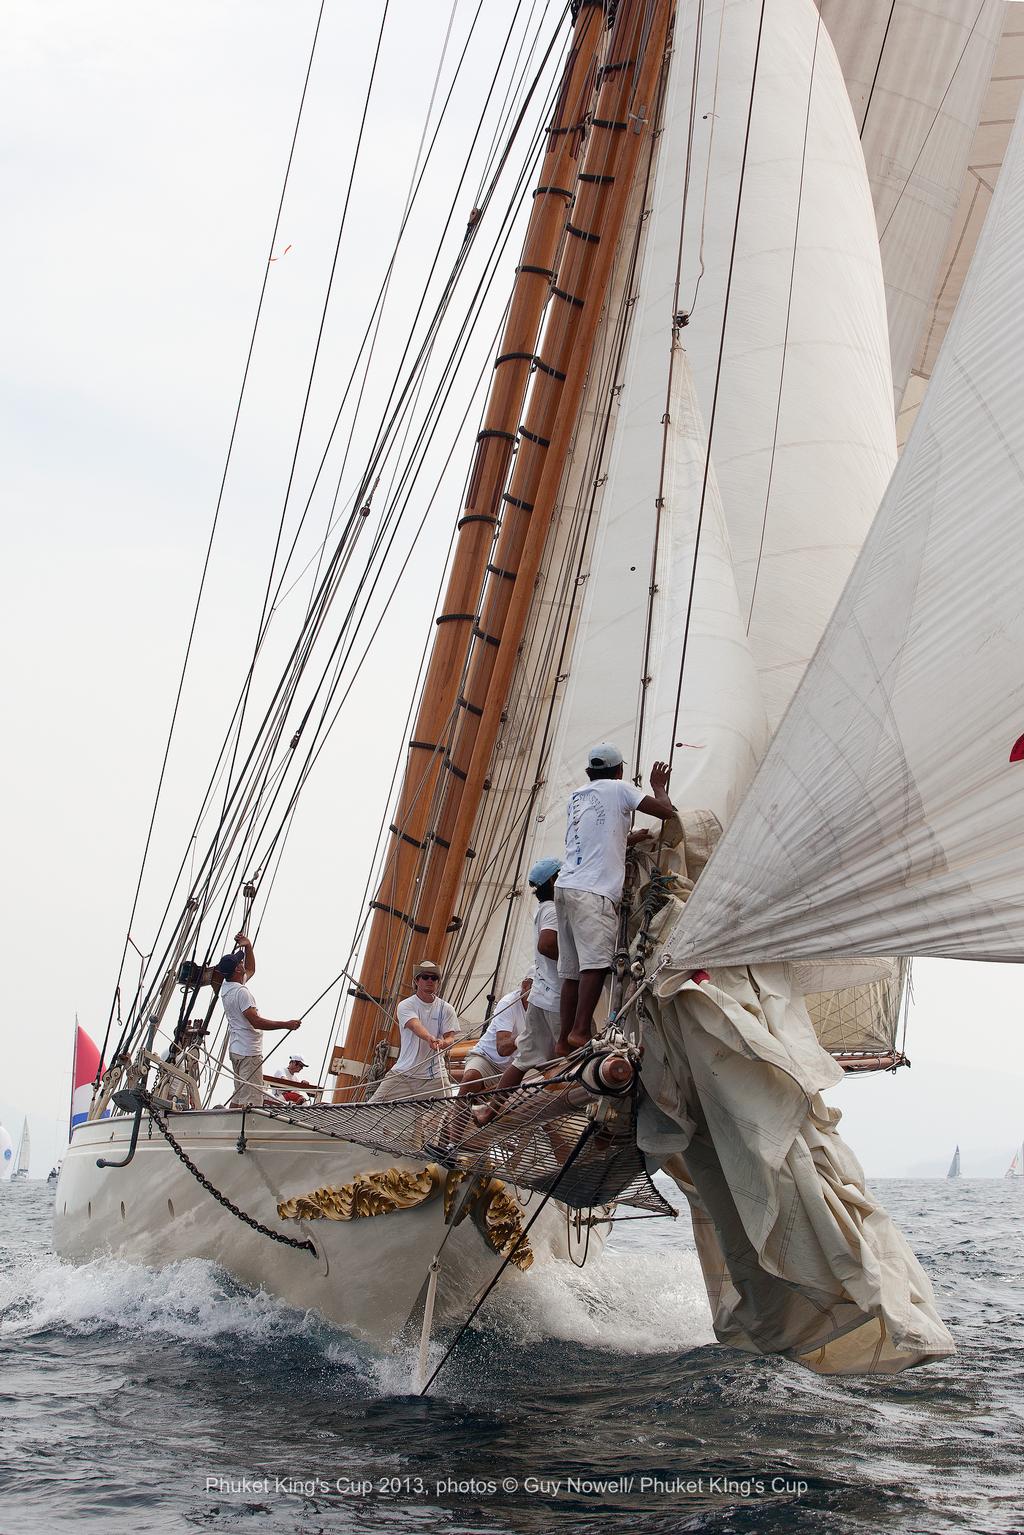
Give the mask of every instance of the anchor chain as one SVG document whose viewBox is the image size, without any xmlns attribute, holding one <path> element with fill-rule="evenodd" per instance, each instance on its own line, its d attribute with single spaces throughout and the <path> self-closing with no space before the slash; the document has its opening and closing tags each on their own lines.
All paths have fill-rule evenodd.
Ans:
<svg viewBox="0 0 1024 1535">
<path fill-rule="evenodd" d="M 271 1229 L 242 1210 L 217 1189 L 192 1161 L 162 1119 L 148 1095 L 138 1094 L 146 1106 L 151 1120 L 155 1124 L 178 1158 L 202 1187 L 224 1208 L 250 1228 L 276 1242 L 298 1249 L 306 1250 L 314 1254 L 316 1250 L 313 1241 L 297 1239 Z"/>
</svg>

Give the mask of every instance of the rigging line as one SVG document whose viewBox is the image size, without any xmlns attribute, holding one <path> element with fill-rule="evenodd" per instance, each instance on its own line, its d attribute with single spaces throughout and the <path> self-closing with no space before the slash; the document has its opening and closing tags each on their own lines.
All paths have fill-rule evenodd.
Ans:
<svg viewBox="0 0 1024 1535">
<path fill-rule="evenodd" d="M 531 62 L 552 0 L 545 0 L 545 9 L 535 35 L 521 73 L 516 79 L 539 0 L 532 0 L 530 12 L 525 22 L 517 54 L 511 70 L 504 97 L 498 112 L 496 126 L 485 158 L 484 167 L 477 189 L 477 203 L 485 187 L 488 174 L 499 144 L 512 118 L 512 101 L 527 77 Z"/>
<path fill-rule="evenodd" d="M 892 0 L 879 50 L 862 120 L 859 125 L 859 138 L 863 141 L 867 120 L 873 101 L 876 87 L 890 29 L 896 6 L 896 0 Z"/>
<path fill-rule="evenodd" d="M 410 386 L 408 380 L 398 396 L 398 404 L 392 409 L 401 374 L 414 342 L 415 331 L 427 301 L 427 297 L 441 258 L 444 246 L 476 147 L 500 65 L 508 46 L 523 0 L 518 0 L 506 40 L 480 116 L 475 127 L 447 218 L 441 231 L 419 304 L 411 322 L 409 335 L 397 365 L 395 382 L 392 386 L 384 406 L 385 424 L 379 429 L 371 451 L 371 459 L 376 461 L 380 453 L 381 435 L 390 432 Z M 423 354 L 449 306 L 452 295 L 481 223 L 480 218 L 472 225 L 467 227 L 451 270 L 444 283 L 425 337 L 412 363 L 412 377 L 422 363 Z M 278 590 L 294 554 L 296 543 L 337 430 L 343 409 L 343 404 L 336 415 L 306 503 L 281 573 Z M 484 0 L 479 0 L 472 27 L 460 58 L 460 70 Z M 481 215 L 485 210 L 494 189 L 494 182 L 481 205 Z M 363 479 L 356 499 L 363 495 L 367 481 Z M 549 50 L 554 47 L 557 38 L 553 37 Z M 392 411 L 391 419 L 387 419 L 387 411 Z"/>
<path fill-rule="evenodd" d="M 979 8 L 959 55 L 951 75 L 909 172 L 883 228 L 879 235 L 879 246 L 884 239 L 905 193 L 909 188 L 925 148 L 938 121 L 946 100 L 958 73 L 965 54 L 986 6 L 987 0 L 980 0 Z"/>
<path fill-rule="evenodd" d="M 472 398 L 462 419 L 458 433 L 443 467 L 431 499 L 428 503 L 413 543 L 406 555 L 395 582 L 385 604 L 385 612 L 390 605 L 394 598 L 397 588 L 404 574 L 415 547 L 415 543 L 423 529 L 424 522 L 433 505 L 441 483 L 452 458 L 467 417 L 472 405 L 472 399 L 478 398 L 480 385 L 489 366 L 490 358 L 490 353 L 487 362 L 481 370 Z M 365 662 L 369 651 L 376 637 L 376 632 L 368 643 L 357 665 L 355 674 L 350 678 L 342 699 L 328 729 L 332 728 L 338 713 L 348 697 L 360 670 Z M 455 381 L 455 376 L 453 372 L 446 389 L 444 398 L 436 397 L 440 400 L 438 415 L 442 412 Z M 497 260 L 487 280 L 487 285 L 484 291 L 484 296 L 488 292 L 497 270 Z M 503 253 L 512 227 L 511 221 L 509 219 L 505 236 L 499 256 Z M 382 573 L 384 568 L 383 563 L 379 567 L 377 576 L 374 581 L 374 588 Z M 430 441 L 437 429 L 437 422 L 431 429 Z M 463 333 L 468 329 L 468 325 L 463 327 Z M 496 341 L 496 336 L 492 344 L 492 351 Z M 330 696 L 333 697 L 333 688 Z"/>
<path fill-rule="evenodd" d="M 281 518 L 274 547 L 263 607 L 257 629 L 257 635 L 262 634 L 287 512 L 295 477 L 317 364 L 319 360 L 330 302 L 336 277 L 342 242 L 347 222 L 353 187 L 360 154 L 391 0 L 384 0 L 379 29 L 348 178 L 331 266 L 329 274 L 291 462 L 285 492 Z"/>
<path fill-rule="evenodd" d="M 407 219 L 413 198 L 419 167 L 452 33 L 455 17 L 461 0 L 453 0 L 424 120 L 423 127 L 417 147 L 403 211 L 402 226 Z M 326 529 L 316 556 L 316 564 L 307 611 L 312 603 L 319 578 L 322 561 L 335 519 L 342 484 L 354 435 L 350 433 L 338 475 Z M 370 360 L 379 333 L 384 307 L 383 303 L 376 307 L 375 331 L 366 361 L 353 415 L 353 422 L 358 418 L 369 376 Z M 283 601 L 312 563 L 310 559 L 283 596 Z M 384 300 L 391 281 L 393 268 L 390 264 L 384 282 Z"/>
<path fill-rule="evenodd" d="M 328 578 L 326 578 L 322 585 L 322 590 L 325 602 L 328 594 Z M 293 659 L 301 650 L 301 636 L 299 641 L 293 650 Z M 255 742 L 254 747 L 250 752 L 248 761 L 251 762 L 255 748 Z M 275 700 L 280 694 L 281 685 L 279 685 L 278 691 L 275 695 Z M 270 719 L 270 711 L 268 711 L 267 719 Z M 273 700 L 270 708 L 273 709 Z M 180 928 L 180 922 L 176 925 Z"/>
<path fill-rule="evenodd" d="M 614 397 L 606 379 L 615 375 L 622 350 L 613 347 L 611 367 L 606 359 L 594 370 L 596 398 L 605 398 L 603 413 L 593 413 L 576 497 L 576 504 L 569 524 L 560 574 L 556 589 L 562 593 L 553 600 L 549 624 L 552 648 L 559 625 L 559 614 L 566 606 L 566 592 L 569 598 L 555 674 L 557 679 L 564 669 L 566 650 L 582 585 L 581 569 L 586 545 L 585 531 L 594 515 L 599 478 L 596 472 L 607 437 Z M 530 813 L 535 805 L 544 779 L 558 694 L 557 681 L 546 707 L 545 725 L 537 755 L 536 764 L 524 811 L 523 827 L 512 878 L 519 879 L 530 833 Z M 491 973 L 492 983 L 496 988 L 512 921 L 513 905 L 508 903 L 498 945 L 496 963 Z M 625 284 L 617 324 L 620 328 L 628 308 L 629 287 Z M 569 458 L 577 458 L 579 450 L 579 428 Z M 586 496 L 586 514 L 582 510 Z"/>
<path fill-rule="evenodd" d="M 684 234 L 689 183 L 691 146 L 688 141 L 673 293 L 673 324 L 670 341 L 666 397 L 663 419 L 658 485 L 654 511 L 654 524 L 641 662 L 639 703 L 634 741 L 634 753 L 637 782 L 641 774 L 641 761 L 649 684 L 662 519 L 670 426 L 671 395 L 676 359 L 676 330 L 675 325 L 681 276 Z M 657 140 L 663 119 L 667 78 L 663 68 L 659 81 L 654 120 L 660 126 L 658 135 L 652 134 L 645 175 L 642 206 L 647 207 L 654 170 Z M 704 8 L 701 4 L 697 20 L 692 78 L 691 104 L 695 97 L 702 31 L 701 20 Z M 643 225 L 643 219 L 638 224 L 630 282 L 635 283 Z M 624 330 L 621 344 L 624 352 L 627 337 Z M 626 318 L 626 328 L 631 327 L 632 313 Z"/>
<path fill-rule="evenodd" d="M 764 22 L 766 0 L 761 1 L 745 132 L 725 294 L 711 411 L 707 431 L 707 442 L 688 591 L 671 739 L 669 745 L 668 763 L 670 772 L 673 765 L 694 596 L 701 535 L 711 464 L 711 451 L 722 373 L 725 342 L 742 204 Z"/>
<path fill-rule="evenodd" d="M 822 21 L 819 11 L 810 67 L 796 210 L 783 342 L 779 373 L 777 398 L 758 552 L 753 578 L 745 632 L 749 636 L 755 607 L 760 571 L 763 557 L 779 432 L 795 281 L 795 275 L 801 219 L 809 130 L 809 122 L 814 85 L 816 60 Z"/>
<path fill-rule="evenodd" d="M 710 125 L 708 139 L 708 151 L 705 165 L 698 258 L 698 270 L 688 312 L 691 316 L 695 312 L 699 288 L 706 269 L 704 258 L 708 202 L 715 135 L 717 123 L 717 107 L 726 7 L 723 3 L 719 10 L 719 22 L 711 112 L 707 114 Z"/>
<path fill-rule="evenodd" d="M 481 369 L 472 396 L 464 414 L 451 447 L 435 484 L 434 490 L 421 518 L 420 523 L 390 591 L 385 601 L 383 613 L 388 611 L 395 597 L 398 588 L 403 578 L 427 519 L 432 510 L 445 475 L 453 457 L 474 400 L 478 397 L 483 378 L 490 366 L 490 353 Z M 320 719 L 310 750 L 315 744 L 317 756 L 344 705 L 347 700 L 367 658 L 369 652 L 379 632 L 379 627 L 370 638 L 356 667 L 355 671 L 348 680 L 345 692 L 332 719 L 324 731 L 323 723 L 341 680 L 340 667 L 350 658 L 356 635 L 352 636 L 348 649 L 339 662 L 335 680 L 330 687 L 322 708 Z M 444 397 L 438 396 L 438 414 L 427 441 L 428 448 L 432 441 L 449 395 L 455 382 L 455 370 L 451 370 L 451 376 Z M 315 756 L 311 759 L 307 755 L 307 763 L 302 770 L 300 780 L 293 790 L 293 795 L 297 796 L 315 760 Z M 385 564 L 382 559 L 369 596 L 371 597 L 378 581 L 384 572 Z M 306 711 L 300 731 L 304 726 L 313 703 Z M 494 275 L 492 270 L 491 278 L 488 282 L 488 290 Z M 406 492 L 406 500 L 411 492 L 411 486 L 410 491 Z M 496 341 L 496 337 L 492 343 L 492 351 Z M 317 690 L 322 684 L 322 678 Z"/>
<path fill-rule="evenodd" d="M 380 26 L 361 117 L 355 150 L 321 316 L 283 504 L 277 530 L 252 660 L 243 693 L 236 738 L 229 771 L 230 778 L 241 742 L 242 731 L 273 584 L 278 555 L 286 521 L 289 500 L 305 425 L 316 366 L 318 360 L 345 227 L 353 183 L 379 60 L 390 0 L 384 0 Z"/>
<path fill-rule="evenodd" d="M 513 1255 L 524 1243 L 531 1229 L 596 1130 L 596 1121 L 588 1120 L 575 1146 L 560 1169 L 549 1190 L 545 1193 L 536 1210 L 528 1221 L 494 1276 L 460 1327 L 441 1360 L 417 1395 L 424 1396 L 451 1356 L 454 1350 L 505 1271 Z"/>
<path fill-rule="evenodd" d="M 325 0 L 321 0 L 300 97 L 254 320 L 249 342 L 203 565 L 158 779 L 155 797 L 143 850 L 142 860 L 127 927 L 129 935 L 135 918 L 182 696 L 222 504 L 269 278 L 271 261 L 276 243 L 309 81 L 323 17 Z M 115 988 L 99 1058 L 104 1061 L 114 1016 L 116 993 Z M 128 941 L 126 937 L 118 974 L 118 985 L 127 955 Z"/>
<path fill-rule="evenodd" d="M 610 354 L 594 368 L 594 398 L 606 400 L 603 410 L 592 416 L 577 493 L 558 578 L 548 625 L 551 650 L 559 629 L 559 612 L 568 604 L 555 675 L 562 673 L 576 606 L 581 590 L 581 573 L 588 533 L 595 512 L 600 476 L 596 473 L 605 452 L 615 397 L 608 381 L 617 377 L 621 368 L 632 280 L 626 279 L 612 336 L 607 329 L 603 344 Z M 557 684 L 547 704 L 544 728 L 531 784 L 523 811 L 523 826 L 512 879 L 518 883 L 530 831 L 530 814 L 537 801 L 545 774 L 557 697 Z M 508 901 L 490 984 L 496 989 L 511 926 L 514 904 Z M 570 460 L 578 457 L 578 430 L 570 454 Z M 543 657 L 537 663 L 538 671 L 543 665 Z M 541 696 L 538 705 L 545 707 Z M 582 510 L 586 496 L 586 513 Z"/>
</svg>

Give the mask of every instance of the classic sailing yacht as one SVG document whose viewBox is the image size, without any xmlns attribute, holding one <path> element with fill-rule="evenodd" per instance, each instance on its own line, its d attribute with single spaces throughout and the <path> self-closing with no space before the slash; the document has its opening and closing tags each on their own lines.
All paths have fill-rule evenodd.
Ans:
<svg viewBox="0 0 1024 1535">
<path fill-rule="evenodd" d="M 1024 1176 L 1024 1142 L 1020 1147 L 1015 1147 L 1010 1164 L 1004 1176 L 1006 1178 L 1019 1178 Z"/>
<path fill-rule="evenodd" d="M 821 1095 L 848 1067 L 892 1069 L 909 956 L 1022 957 L 1014 867 L 1024 779 L 1012 767 L 1024 716 L 1017 665 L 1021 555 L 1012 531 L 1024 419 L 1013 377 L 1024 297 L 1011 253 L 1024 219 L 1024 155 L 1016 129 L 972 273 L 899 464 L 893 412 L 936 324 L 930 297 L 955 210 L 923 185 L 960 188 L 999 43 L 998 9 L 984 4 L 985 28 L 890 53 L 882 5 L 864 7 L 880 49 L 873 80 L 935 110 L 923 127 L 917 107 L 872 140 L 857 92 L 859 35 L 807 0 L 674 7 L 665 0 L 620 0 L 616 6 L 577 4 L 559 77 L 529 80 L 436 305 L 411 340 L 381 432 L 324 559 L 294 647 L 259 728 L 243 733 L 249 675 L 214 774 L 219 810 L 183 900 L 176 889 L 127 1018 L 115 1013 L 99 1054 L 111 1061 L 65 1159 L 55 1202 L 58 1250 L 77 1259 L 108 1249 L 151 1263 L 203 1256 L 376 1340 L 422 1314 L 461 1319 L 501 1264 L 596 1251 L 611 1204 L 671 1213 L 649 1175 L 660 1166 L 687 1196 L 719 1338 L 829 1372 L 894 1371 L 951 1351 L 925 1275 L 873 1198 Z M 299 1109 L 225 1110 L 212 962 L 238 926 L 256 930 L 301 790 L 345 699 L 377 582 L 443 388 L 426 388 L 475 249 L 494 222 L 514 149 L 512 218 L 538 155 L 523 247 L 504 316 L 434 631 L 370 881 L 368 913 L 342 963 L 334 1101 Z M 590 1055 L 555 1067 L 447 1154 L 445 1098 L 373 1105 L 364 1098 L 392 1057 L 394 1004 L 424 953 L 442 958 L 447 998 L 477 1023 L 531 957 L 523 875 L 537 855 L 558 853 L 563 806 L 591 740 L 620 740 L 638 782 L 652 757 L 671 761 L 679 824 L 631 868 L 610 1021 Z M 878 167 L 910 166 L 896 196 Z M 479 318 L 471 293 L 458 325 Z"/>
</svg>

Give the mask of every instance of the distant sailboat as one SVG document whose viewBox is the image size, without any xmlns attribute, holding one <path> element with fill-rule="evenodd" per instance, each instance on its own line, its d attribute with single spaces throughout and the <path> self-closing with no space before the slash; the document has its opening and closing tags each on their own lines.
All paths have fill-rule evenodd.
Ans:
<svg viewBox="0 0 1024 1535">
<path fill-rule="evenodd" d="M 957 1145 L 947 1174 L 947 1179 L 955 1179 L 961 1177 L 961 1169 L 959 1145 Z"/>
<path fill-rule="evenodd" d="M 1024 1174 L 1024 1142 L 1020 1146 L 1015 1147 L 1010 1164 L 1004 1176 L 1009 1179 L 1021 1178 Z"/>
<path fill-rule="evenodd" d="M 23 1122 L 23 1127 L 19 1143 L 15 1167 L 11 1176 L 11 1182 L 27 1180 L 29 1176 L 29 1164 L 31 1152 L 31 1144 L 27 1117 Z"/>
</svg>

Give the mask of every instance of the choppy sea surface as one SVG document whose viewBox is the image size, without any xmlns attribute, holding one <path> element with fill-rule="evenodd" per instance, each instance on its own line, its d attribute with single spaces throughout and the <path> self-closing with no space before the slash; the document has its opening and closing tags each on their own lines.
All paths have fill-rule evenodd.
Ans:
<svg viewBox="0 0 1024 1535">
<path fill-rule="evenodd" d="M 617 1226 L 605 1255 L 578 1274 L 559 1265 L 533 1271 L 504 1296 L 498 1291 L 425 1400 L 411 1394 L 412 1356 L 380 1358 L 318 1319 L 243 1288 L 208 1262 L 191 1261 L 157 1272 L 111 1260 L 76 1268 L 59 1262 L 51 1247 L 52 1192 L 42 1183 L 0 1186 L 0 1532 L 62 1531 L 392 1532 L 595 1531 L 835 1532 L 1011 1532 L 1024 1529 L 1024 1186 L 993 1179 L 875 1183 L 929 1273 L 959 1351 L 951 1360 L 890 1379 L 823 1380 L 786 1361 L 748 1357 L 716 1346 L 686 1218 Z"/>
</svg>

